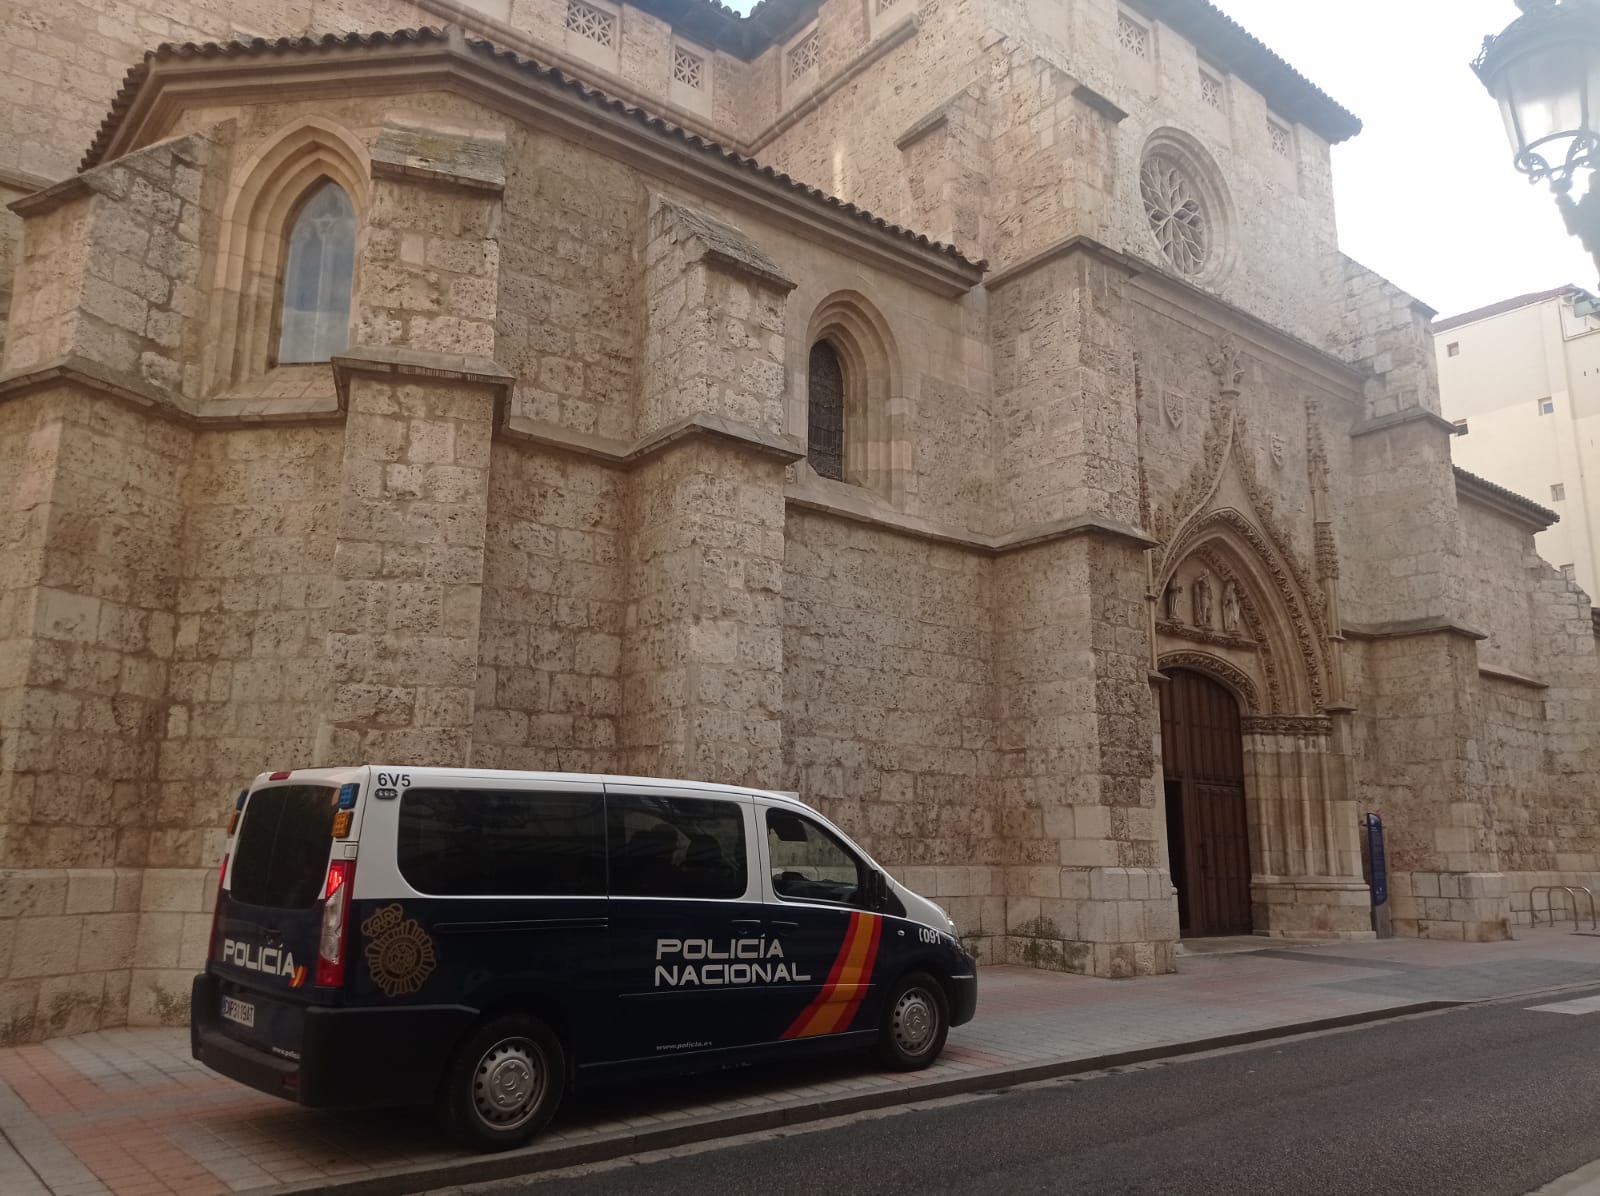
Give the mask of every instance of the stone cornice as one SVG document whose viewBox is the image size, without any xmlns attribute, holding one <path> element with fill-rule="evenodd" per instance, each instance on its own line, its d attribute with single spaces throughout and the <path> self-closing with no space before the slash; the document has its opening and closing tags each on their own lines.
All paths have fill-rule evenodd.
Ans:
<svg viewBox="0 0 1600 1196">
<path fill-rule="evenodd" d="M 1374 624 L 1362 624 L 1346 622 L 1343 627 L 1343 633 L 1348 639 L 1373 641 L 1441 634 L 1458 636 L 1476 641 L 1484 641 L 1490 638 L 1487 634 L 1468 626 L 1440 616 L 1429 616 L 1410 620 L 1397 620 Z"/>
<path fill-rule="evenodd" d="M 1493 664 L 1480 662 L 1478 669 L 1479 675 L 1538 690 L 1546 690 L 1550 687 L 1548 683 L 1508 668 Z"/>
<path fill-rule="evenodd" d="M 633 443 L 576 431 L 553 424 L 518 416 L 502 417 L 497 432 L 508 439 L 583 457 L 609 467 L 629 469 L 680 444 L 704 439 L 739 446 L 756 454 L 771 457 L 786 464 L 804 458 L 805 452 L 796 441 L 728 418 L 707 413 L 697 413 L 655 430 Z"/>
<path fill-rule="evenodd" d="M 88 167 L 163 136 L 186 110 L 202 104 L 232 105 L 325 97 L 386 96 L 446 90 L 491 108 L 525 124 L 591 148 L 700 196 L 773 222 L 804 238 L 949 298 L 959 296 L 981 282 L 986 266 L 966 260 L 955 250 L 882 219 L 565 76 L 555 70 L 454 29 L 237 46 L 178 47 L 150 55 L 131 74 L 85 163 Z"/>
<path fill-rule="evenodd" d="M 1327 351 L 1291 335 L 1224 300 L 1150 264 L 1107 246 L 1089 236 L 1073 235 L 1020 262 L 992 272 L 983 284 L 991 293 L 1025 275 L 1061 259 L 1081 253 L 1121 270 L 1129 278 L 1134 298 L 1143 294 L 1162 300 L 1162 313 L 1171 316 L 1187 314 L 1196 326 L 1213 333 L 1223 328 L 1262 351 L 1275 355 L 1319 376 L 1324 385 L 1354 401 L 1359 401 L 1372 375 L 1347 363 Z"/>
<path fill-rule="evenodd" d="M 393 346 L 354 346 L 331 358 L 335 381 L 342 404 L 347 401 L 350 377 L 359 374 L 392 378 L 418 379 L 484 385 L 497 389 L 503 397 L 508 395 L 516 376 L 491 358 L 472 355 L 450 354 Z"/>
<path fill-rule="evenodd" d="M 1436 413 L 1423 408 L 1409 408 L 1404 410 L 1366 420 L 1352 429 L 1349 433 L 1351 440 L 1387 431 L 1414 423 L 1424 423 L 1432 426 L 1437 430 L 1453 436 L 1457 430 L 1453 424 Z"/>
<path fill-rule="evenodd" d="M 64 179 L 17 199 L 7 205 L 8 210 L 21 217 L 26 218 L 46 213 L 81 198 L 94 194 L 93 173 L 89 172 Z"/>
<path fill-rule="evenodd" d="M 61 384 L 92 390 L 132 406 L 158 410 L 172 418 L 186 420 L 194 418 L 194 412 L 183 399 L 138 379 L 119 375 L 96 362 L 79 356 L 68 356 L 42 364 L 24 367 L 0 375 L 0 403 Z"/>
<path fill-rule="evenodd" d="M 785 497 L 789 506 L 878 528 L 887 532 L 992 556 L 998 556 L 1080 536 L 1094 536 L 1119 542 L 1141 551 L 1155 546 L 1156 541 L 1131 525 L 1093 515 L 1079 515 L 1030 526 L 1000 535 L 985 535 L 909 515 L 882 504 L 869 492 L 846 484 L 807 479 L 786 486 Z"/>
<path fill-rule="evenodd" d="M 307 399 L 216 398 L 199 403 L 134 378 L 122 376 L 89 359 L 73 356 L 17 370 L 0 377 L 0 403 L 59 385 L 79 388 L 188 426 L 256 426 L 266 424 L 296 424 L 338 421 L 344 419 L 344 395 L 341 390 L 336 398 L 314 396 Z"/>
<path fill-rule="evenodd" d="M 0 165 L 0 187 L 18 190 L 30 194 L 53 186 L 53 180 L 11 167 Z"/>
</svg>

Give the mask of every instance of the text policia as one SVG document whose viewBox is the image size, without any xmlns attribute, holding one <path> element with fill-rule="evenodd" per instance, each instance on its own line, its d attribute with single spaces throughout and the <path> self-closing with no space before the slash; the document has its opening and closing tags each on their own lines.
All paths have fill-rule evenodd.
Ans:
<svg viewBox="0 0 1600 1196">
<path fill-rule="evenodd" d="M 781 942 L 752 937 L 727 940 L 720 944 L 716 940 L 663 938 L 656 940 L 655 987 L 718 986 L 809 982 L 812 978 L 785 959 Z"/>
</svg>

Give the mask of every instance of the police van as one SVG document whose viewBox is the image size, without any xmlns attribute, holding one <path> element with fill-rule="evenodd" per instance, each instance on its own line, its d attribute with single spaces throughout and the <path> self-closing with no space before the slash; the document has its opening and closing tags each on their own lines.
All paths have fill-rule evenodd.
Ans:
<svg viewBox="0 0 1600 1196">
<path fill-rule="evenodd" d="M 221 871 L 207 967 L 193 982 L 191 1045 L 194 1058 L 230 1078 L 310 1107 L 435 1105 L 457 1138 L 481 1150 L 524 1144 L 546 1123 L 571 1086 L 662 1071 L 689 1071 L 855 1046 L 874 1046 L 886 1067 L 924 1068 L 940 1055 L 949 1029 L 975 1016 L 977 971 L 944 910 L 897 883 L 816 810 L 784 794 L 689 782 L 547 773 L 368 766 L 264 773 L 238 797 Z"/>
</svg>

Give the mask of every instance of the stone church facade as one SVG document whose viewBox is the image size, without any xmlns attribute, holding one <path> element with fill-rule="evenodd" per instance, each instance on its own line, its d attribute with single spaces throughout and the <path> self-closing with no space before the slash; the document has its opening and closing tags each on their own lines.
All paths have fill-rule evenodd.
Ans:
<svg viewBox="0 0 1600 1196">
<path fill-rule="evenodd" d="M 1395 931 L 1478 941 L 1509 935 L 1537 883 L 1594 883 L 1600 870 L 1600 668 L 1590 601 L 1532 551 L 1552 513 L 1454 468 L 1438 400 L 1427 309 L 1337 250 L 1329 152 L 1360 123 L 1205 0 L 766 0 L 747 19 L 700 0 L 430 0 L 102 6 L 53 0 L 1 17 L 0 184 L 12 203 L 0 250 L 9 313 L 0 378 L 0 1037 L 177 1019 L 208 939 L 210 902 L 233 793 L 263 767 L 412 762 L 682 776 L 800 791 L 915 888 L 944 902 L 981 958 L 1117 977 L 1170 971 L 1180 932 L 1359 938 L 1373 933 L 1358 823 L 1366 810 L 1385 816 Z"/>
</svg>

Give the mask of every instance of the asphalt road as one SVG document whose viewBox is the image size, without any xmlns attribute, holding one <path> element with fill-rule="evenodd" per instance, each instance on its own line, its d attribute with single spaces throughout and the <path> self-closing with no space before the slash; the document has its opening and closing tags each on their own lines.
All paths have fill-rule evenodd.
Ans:
<svg viewBox="0 0 1600 1196">
<path fill-rule="evenodd" d="M 893 1116 L 864 1118 L 841 1127 L 746 1140 L 696 1153 L 475 1188 L 474 1192 L 539 1196 L 639 1196 L 699 1192 L 809 1196 L 839 1193 L 1180 1193 L 1184 1196 L 1347 1193 L 1516 1196 L 1600 1158 L 1600 1011 L 1576 1016 L 1531 1011 L 1525 1007 L 1591 995 L 1600 989 L 1460 1010 L 913 1109 Z"/>
</svg>

